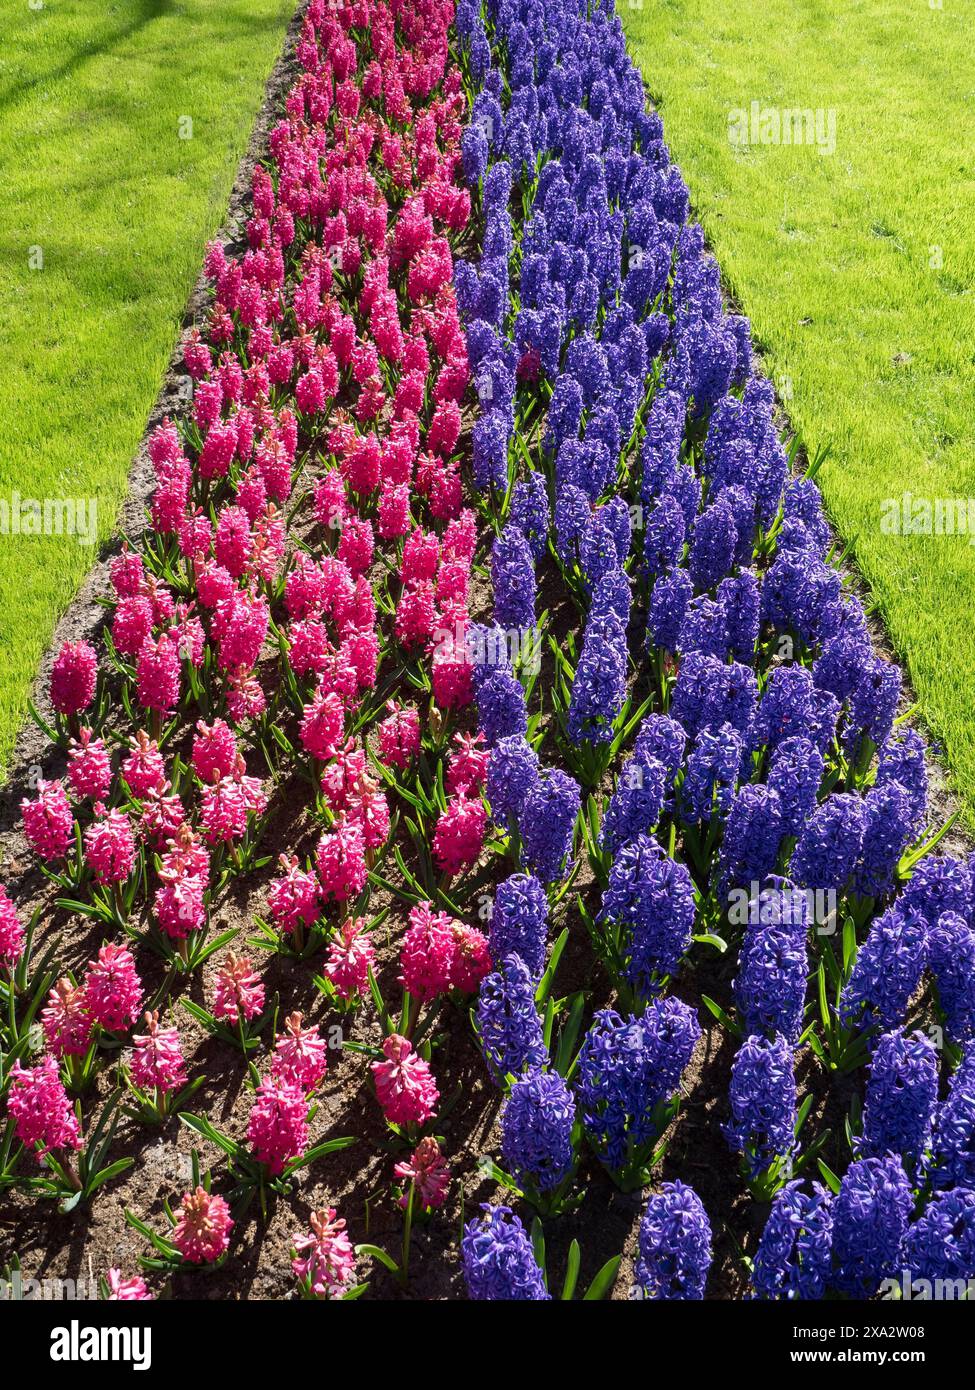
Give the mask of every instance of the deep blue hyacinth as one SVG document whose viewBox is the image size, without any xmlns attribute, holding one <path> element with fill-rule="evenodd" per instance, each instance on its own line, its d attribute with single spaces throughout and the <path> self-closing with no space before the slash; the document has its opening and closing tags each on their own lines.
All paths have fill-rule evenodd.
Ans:
<svg viewBox="0 0 975 1390">
<path fill-rule="evenodd" d="M 626 844 L 640 835 L 649 835 L 657 824 L 666 802 L 668 780 L 667 771 L 661 762 L 654 757 L 641 762 L 635 754 L 623 766 L 614 792 L 607 806 L 599 832 L 599 842 L 601 847 L 615 854 Z"/>
<path fill-rule="evenodd" d="M 727 722 L 744 737 L 748 737 L 756 707 L 757 683 L 754 673 L 738 663 L 726 664 L 715 658 L 691 652 L 682 662 L 671 703 L 671 716 L 682 724 L 689 735 L 694 735 L 703 727 L 715 729 Z"/>
<path fill-rule="evenodd" d="M 918 1030 L 907 1037 L 898 1030 L 880 1036 L 873 1054 L 867 1086 L 862 1129 L 855 1152 L 861 1157 L 880 1157 L 888 1153 L 900 1155 L 908 1172 L 912 1172 L 929 1144 L 938 1088 L 938 1058 L 933 1042 Z"/>
<path fill-rule="evenodd" d="M 752 1283 L 755 1297 L 768 1300 L 822 1299 L 829 1279 L 832 1229 L 832 1195 L 820 1183 L 812 1183 L 812 1194 L 804 1191 L 799 1180 L 789 1183 L 776 1194 L 753 1262 Z"/>
<path fill-rule="evenodd" d="M 926 820 L 928 785 L 924 743 L 917 731 L 897 729 L 887 739 L 879 752 L 875 785 L 879 787 L 890 782 L 897 782 L 906 790 L 911 799 L 913 821 L 916 827 L 916 834 L 920 834 Z"/>
<path fill-rule="evenodd" d="M 680 1001 L 670 998 L 653 1002 L 642 1015 L 623 1017 L 611 1009 L 597 1012 L 580 1050 L 576 1089 L 586 1133 L 602 1161 L 613 1171 L 621 1171 L 639 1147 L 655 1137 L 654 1109 L 674 1093 L 702 1031 L 692 1010 Z"/>
<path fill-rule="evenodd" d="M 857 1160 L 847 1170 L 833 1204 L 832 1266 L 830 1284 L 833 1289 L 857 1298 L 867 1298 L 874 1294 L 882 1280 L 896 1273 L 899 1254 L 913 1204 L 910 1184 L 899 1159 L 888 1157 Z"/>
<path fill-rule="evenodd" d="M 540 1192 L 547 1192 L 559 1186 L 571 1171 L 574 1157 L 572 1132 L 575 1121 L 575 1102 L 563 1078 L 557 1072 L 538 1070 L 519 1078 L 512 1087 L 501 1114 L 501 1153 L 506 1168 L 521 1186 L 532 1185 Z"/>
<path fill-rule="evenodd" d="M 719 820 L 724 819 L 730 807 L 742 762 L 743 746 L 741 736 L 729 725 L 725 725 L 713 733 L 704 728 L 698 735 L 688 761 L 680 793 L 680 811 L 682 819 L 691 824 L 710 821 L 713 811 Z"/>
<path fill-rule="evenodd" d="M 779 1034 L 770 1039 L 753 1035 L 745 1038 L 734 1060 L 729 1091 L 732 1120 L 722 1128 L 730 1147 L 743 1155 L 750 1176 L 754 1178 L 765 1172 L 774 1160 L 788 1158 L 795 1148 L 796 1086 L 792 1051 L 787 1040 Z"/>
<path fill-rule="evenodd" d="M 538 756 L 520 733 L 498 739 L 491 748 L 485 790 L 494 821 L 504 827 L 511 818 L 518 819 L 529 791 L 537 784 L 540 768 Z"/>
<path fill-rule="evenodd" d="M 817 794 L 823 778 L 825 763 L 820 751 L 809 738 L 799 735 L 781 740 L 771 758 L 768 776 L 768 786 L 777 793 L 781 809 L 783 830 L 786 835 L 796 837 L 800 835 L 817 803 Z"/>
<path fill-rule="evenodd" d="M 911 1280 L 944 1280 L 963 1281 L 966 1288 L 975 1277 L 975 1192 L 971 1189 L 960 1188 L 937 1194 L 914 1224 L 910 1226 L 904 1240 L 902 1263 Z M 931 1297 L 934 1291 L 911 1289 L 912 1297 Z M 952 1296 L 958 1296 L 959 1289 L 957 1285 Z"/>
<path fill-rule="evenodd" d="M 525 734 L 528 725 L 524 689 L 515 677 L 507 670 L 497 670 L 477 688 L 477 703 L 479 727 L 488 747 L 492 747 L 502 738 Z"/>
<path fill-rule="evenodd" d="M 634 745 L 634 758 L 644 764 L 655 758 L 665 767 L 667 783 L 671 783 L 675 778 L 683 759 L 687 740 L 686 732 L 677 721 L 664 715 L 652 714 L 646 716 L 640 726 Z"/>
<path fill-rule="evenodd" d="M 739 957 L 739 970 L 734 987 L 735 997 L 746 1034 L 769 1036 L 780 1034 L 792 1044 L 796 1043 L 802 1031 L 808 967 L 804 929 L 788 924 L 765 924 L 760 922 L 746 930 Z"/>
<path fill-rule="evenodd" d="M 953 912 L 969 920 L 972 912 L 973 884 L 970 869 L 965 862 L 947 857 L 927 856 L 916 865 L 901 898 L 901 904 L 905 909 L 913 909 L 922 915 L 929 926 L 935 925 L 944 912 Z"/>
<path fill-rule="evenodd" d="M 656 580 L 652 590 L 648 620 L 648 636 L 650 644 L 667 651 L 677 651 L 680 631 L 693 591 L 691 579 L 684 569 L 676 569 L 672 573 L 663 575 Z"/>
<path fill-rule="evenodd" d="M 533 559 L 537 564 L 545 553 L 547 546 L 549 526 L 549 506 L 545 482 L 541 474 L 531 470 L 526 479 L 520 479 L 513 487 L 510 516 L 512 523 L 521 530 L 529 546 Z"/>
<path fill-rule="evenodd" d="M 496 621 L 503 627 L 511 629 L 523 629 L 533 627 L 535 620 L 535 603 L 536 587 L 533 556 L 523 533 L 518 526 L 509 523 L 493 545 L 491 559 L 491 573 Z"/>
<path fill-rule="evenodd" d="M 945 912 L 928 931 L 928 966 L 936 984 L 939 1004 L 944 1013 L 948 1033 L 955 1042 L 963 1042 L 975 1034 L 975 933 L 964 918 L 953 912 Z"/>
<path fill-rule="evenodd" d="M 893 782 L 871 788 L 865 800 L 866 826 L 863 838 L 860 859 L 855 871 L 854 890 L 862 896 L 881 896 L 892 889 L 896 871 L 902 855 L 915 837 L 915 823 L 910 795 L 899 784 Z"/>
<path fill-rule="evenodd" d="M 575 745 L 585 741 L 598 744 L 611 742 L 614 736 L 614 722 L 622 709 L 626 695 L 627 654 L 624 635 L 615 617 L 606 623 L 610 630 L 608 634 L 587 630 L 573 682 L 568 721 L 568 736 Z"/>
<path fill-rule="evenodd" d="M 975 1050 L 970 1043 L 966 1054 L 951 1079 L 947 1098 L 938 1108 L 931 1156 L 927 1168 L 933 1187 L 945 1190 L 956 1185 L 975 1188 Z"/>
<path fill-rule="evenodd" d="M 655 988 L 660 977 L 675 974 L 680 958 L 689 945 L 695 917 L 694 884 L 686 866 L 670 858 L 657 843 L 646 835 L 639 835 L 620 850 L 612 867 L 598 918 L 599 926 L 617 939 L 627 981 L 641 993 L 649 993 Z"/>
<path fill-rule="evenodd" d="M 649 1197 L 639 1232 L 639 1252 L 634 1269 L 635 1280 L 642 1297 L 653 1300 L 695 1301 L 703 1299 L 712 1257 L 711 1228 L 703 1205 L 693 1189 L 679 1181 L 663 1184 L 661 1191 Z"/>
<path fill-rule="evenodd" d="M 845 1026 L 878 1026 L 888 1030 L 899 1026 L 904 1020 L 909 1002 L 919 983 L 927 959 L 927 928 L 922 916 L 898 905 L 873 921 L 866 940 L 858 953 L 852 974 L 842 992 L 840 1003 L 840 1017 Z"/>
<path fill-rule="evenodd" d="M 493 1077 L 500 1085 L 507 1074 L 517 1075 L 525 1068 L 539 1068 L 548 1062 L 548 1053 L 544 1043 L 542 1025 L 535 1003 L 536 982 L 521 956 L 509 955 L 499 960 L 494 958 L 496 969 L 481 981 L 476 1009 L 476 1020 L 481 1049 Z"/>
<path fill-rule="evenodd" d="M 579 783 L 560 769 L 551 769 L 545 772 L 528 794 L 523 805 L 520 826 L 525 860 L 532 871 L 545 884 L 562 878 L 567 870 L 572 851 L 575 826 L 581 803 Z"/>
<path fill-rule="evenodd" d="M 867 816 L 864 800 L 855 794 L 833 793 L 811 816 L 800 837 L 791 862 L 791 874 L 797 884 L 804 887 L 842 892 L 849 883 L 860 857 L 867 825 Z"/>
<path fill-rule="evenodd" d="M 532 978 L 537 981 L 542 975 L 545 963 L 548 925 L 548 902 L 544 889 L 538 879 L 526 874 L 513 874 L 500 883 L 496 891 L 489 934 L 489 947 L 492 960 L 500 960 L 514 953 L 523 960 Z"/>
<path fill-rule="evenodd" d="M 732 801 L 719 858 L 719 879 L 723 892 L 735 888 L 751 889 L 752 885 L 763 881 L 775 868 L 783 835 L 783 820 L 781 807 L 777 793 L 767 786 L 749 784 L 740 788 Z"/>
<path fill-rule="evenodd" d="M 518 1217 L 505 1206 L 485 1207 L 483 1216 L 465 1225 L 461 1248 L 464 1271 L 469 1297 L 473 1300 L 548 1301 L 550 1296 L 545 1286 L 544 1275 L 535 1259 L 531 1240 Z"/>
</svg>

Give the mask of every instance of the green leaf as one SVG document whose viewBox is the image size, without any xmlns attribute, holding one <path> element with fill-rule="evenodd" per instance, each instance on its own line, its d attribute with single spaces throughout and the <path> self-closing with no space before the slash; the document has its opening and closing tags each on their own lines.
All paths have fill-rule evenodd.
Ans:
<svg viewBox="0 0 975 1390">
<path fill-rule="evenodd" d="M 568 1301 L 573 1298 L 577 1284 L 581 1261 L 581 1251 L 577 1240 L 573 1239 L 569 1248 L 566 1273 L 561 1295 L 562 1301 Z"/>
<path fill-rule="evenodd" d="M 598 1272 L 584 1295 L 583 1301 L 597 1301 L 605 1299 L 611 1291 L 617 1275 L 622 1256 L 618 1255 L 611 1258 Z"/>
</svg>

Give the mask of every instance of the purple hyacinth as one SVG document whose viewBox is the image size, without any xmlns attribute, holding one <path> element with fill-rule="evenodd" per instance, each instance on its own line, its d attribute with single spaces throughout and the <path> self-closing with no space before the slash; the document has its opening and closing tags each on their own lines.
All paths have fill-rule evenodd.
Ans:
<svg viewBox="0 0 975 1390">
<path fill-rule="evenodd" d="M 526 966 L 532 979 L 538 981 L 544 970 L 546 956 L 548 903 L 544 889 L 538 879 L 526 874 L 513 874 L 499 884 L 496 892 L 489 933 L 489 949 L 492 960 L 501 960 L 512 954 L 519 956 Z"/>
<path fill-rule="evenodd" d="M 783 836 L 781 805 L 777 793 L 767 786 L 746 784 L 735 794 L 727 819 L 719 861 L 719 879 L 723 892 L 733 888 L 749 888 L 754 883 L 762 882 L 775 868 Z"/>
<path fill-rule="evenodd" d="M 561 879 L 568 870 L 567 862 L 571 859 L 575 826 L 581 803 L 579 783 L 560 769 L 550 769 L 542 775 L 526 797 L 522 810 L 520 825 L 525 860 L 531 869 L 544 884 Z"/>
<path fill-rule="evenodd" d="M 755 1297 L 767 1300 L 821 1299 L 826 1291 L 830 1269 L 832 1226 L 832 1195 L 820 1183 L 813 1183 L 811 1195 L 803 1190 L 801 1181 L 797 1180 L 789 1183 L 776 1194 L 753 1262 L 752 1283 Z"/>
<path fill-rule="evenodd" d="M 484 1206 L 484 1216 L 467 1223 L 461 1243 L 462 1259 L 469 1297 L 473 1300 L 546 1301 L 551 1297 L 546 1289 L 544 1275 L 535 1258 L 531 1240 L 518 1217 L 505 1206 L 492 1207 Z"/>
<path fill-rule="evenodd" d="M 799 840 L 791 862 L 791 875 L 801 887 L 842 892 L 849 882 L 860 856 L 867 824 L 866 804 L 858 795 L 846 793 L 833 793 L 810 817 Z"/>
<path fill-rule="evenodd" d="M 893 782 L 872 788 L 865 799 L 866 824 L 859 863 L 856 868 L 854 888 L 860 896 L 879 896 L 893 889 L 895 873 L 902 855 L 914 837 L 914 820 L 910 795 L 898 784 Z"/>
<path fill-rule="evenodd" d="M 875 785 L 879 787 L 895 781 L 906 790 L 911 800 L 913 822 L 919 835 L 926 821 L 928 786 L 924 741 L 914 729 L 896 729 L 885 742 L 879 751 Z"/>
<path fill-rule="evenodd" d="M 899 1159 L 893 1156 L 882 1158 L 865 1158 L 852 1163 L 844 1176 L 833 1204 L 832 1270 L 830 1284 L 835 1290 L 859 1298 L 872 1297 L 883 1279 L 894 1273 L 913 1202 L 910 1184 Z"/>
<path fill-rule="evenodd" d="M 710 821 L 713 813 L 722 821 L 730 808 L 742 761 L 743 745 L 740 735 L 728 724 L 713 732 L 702 728 L 695 741 L 695 746 L 688 759 L 683 783 L 680 792 L 680 813 L 683 820 L 691 824 Z"/>
<path fill-rule="evenodd" d="M 758 923 L 746 931 L 739 958 L 739 972 L 734 985 L 735 998 L 747 1034 L 766 1036 L 780 1034 L 792 1044 L 796 1043 L 802 1031 L 808 967 L 804 930 L 791 925 Z"/>
<path fill-rule="evenodd" d="M 598 922 L 603 931 L 615 937 L 626 980 L 644 995 L 659 987 L 660 978 L 675 973 L 680 959 L 689 946 L 695 918 L 694 884 L 686 866 L 670 858 L 656 841 L 645 835 L 639 835 L 620 850 L 610 871 L 609 882 L 603 896 Z"/>
<path fill-rule="evenodd" d="M 614 723 L 625 702 L 627 660 L 625 638 L 614 618 L 616 633 L 605 633 L 587 630 L 573 682 L 568 722 L 568 736 L 575 745 L 585 741 L 599 744 L 611 742 L 614 736 Z"/>
<path fill-rule="evenodd" d="M 722 1128 L 731 1149 L 742 1154 L 750 1177 L 755 1178 L 766 1171 L 774 1160 L 789 1158 L 795 1150 L 796 1088 L 792 1050 L 784 1037 L 777 1035 L 771 1040 L 753 1035 L 745 1038 L 734 1060 L 729 1091 L 732 1120 Z"/>
<path fill-rule="evenodd" d="M 921 860 L 916 866 L 901 898 L 902 907 L 913 909 L 922 915 L 929 926 L 935 925 L 944 912 L 954 912 L 968 920 L 971 916 L 973 890 L 972 875 L 967 863 L 952 857 L 929 856 Z"/>
<path fill-rule="evenodd" d="M 545 553 L 547 547 L 549 524 L 549 505 L 544 476 L 537 472 L 529 471 L 527 478 L 517 481 L 513 489 L 510 516 L 512 523 L 521 530 L 529 546 L 534 562 L 539 562 Z"/>
<path fill-rule="evenodd" d="M 696 591 L 701 592 L 713 589 L 731 570 L 738 541 L 738 532 L 735 519 L 733 503 L 723 494 L 702 512 L 695 524 L 689 558 L 689 569 Z"/>
<path fill-rule="evenodd" d="M 486 795 L 495 823 L 504 827 L 510 819 L 519 817 L 527 794 L 537 783 L 539 775 L 539 758 L 521 733 L 500 738 L 491 748 L 486 783 Z"/>
<path fill-rule="evenodd" d="M 509 523 L 494 542 L 491 558 L 491 577 L 494 594 L 495 616 L 499 624 L 506 628 L 523 629 L 532 627 L 535 620 L 535 604 L 536 588 L 533 555 L 520 527 Z"/>
<path fill-rule="evenodd" d="M 648 617 L 648 644 L 672 652 L 678 649 L 680 632 L 686 610 L 694 589 L 689 576 L 683 568 L 658 577 L 653 587 Z"/>
<path fill-rule="evenodd" d="M 660 1192 L 651 1195 L 641 1222 L 639 1234 L 639 1254 L 633 1269 L 641 1297 L 653 1300 L 695 1301 L 703 1299 L 712 1257 L 711 1228 L 703 1205 L 693 1189 L 679 1181 L 663 1184 Z"/>
<path fill-rule="evenodd" d="M 956 1185 L 975 1188 L 975 1051 L 970 1044 L 969 1049 L 951 1079 L 947 1098 L 938 1108 L 930 1157 L 926 1167 L 932 1186 L 939 1189 L 947 1189 Z"/>
<path fill-rule="evenodd" d="M 857 1155 L 863 1157 L 880 1157 L 887 1153 L 900 1154 L 908 1172 L 912 1172 L 928 1146 L 938 1091 L 938 1059 L 933 1043 L 919 1031 L 907 1036 L 898 1030 L 880 1036 L 873 1054 L 867 1086 L 862 1129 L 856 1148 Z"/>
<path fill-rule="evenodd" d="M 975 933 L 964 918 L 953 912 L 944 912 L 928 931 L 928 965 L 936 984 L 939 1004 L 944 1012 L 948 1033 L 956 1042 L 963 1042 L 975 1034 Z"/>
<path fill-rule="evenodd" d="M 501 1153 L 506 1168 L 521 1186 L 532 1185 L 540 1192 L 551 1191 L 564 1181 L 572 1168 L 574 1156 L 572 1133 L 575 1120 L 575 1102 L 563 1078 L 556 1072 L 538 1070 L 522 1076 L 513 1085 L 501 1114 Z"/>
<path fill-rule="evenodd" d="M 521 956 L 512 954 L 495 961 L 496 969 L 481 981 L 475 1013 L 480 1046 L 489 1070 L 497 1083 L 502 1084 L 506 1074 L 516 1075 L 526 1068 L 533 1069 L 547 1064 L 548 1053 L 544 1043 L 542 1025 L 535 1003 L 536 982 Z"/>
<path fill-rule="evenodd" d="M 680 1001 L 670 998 L 653 1002 L 641 1015 L 624 1017 L 610 1009 L 598 1011 L 580 1049 L 576 1089 L 585 1130 L 598 1156 L 611 1171 L 619 1173 L 643 1145 L 656 1137 L 654 1110 L 674 1093 L 702 1032 L 693 1011 Z"/>
<path fill-rule="evenodd" d="M 975 1277 L 975 1191 L 964 1188 L 937 1194 L 914 1224 L 910 1226 L 904 1239 L 902 1256 L 904 1268 L 912 1280 L 944 1280 L 963 1281 L 967 1289 Z M 925 1292 L 914 1287 L 912 1297 L 923 1297 Z"/>
<path fill-rule="evenodd" d="M 822 781 L 825 766 L 822 754 L 810 739 L 799 735 L 783 739 L 777 746 L 772 756 L 768 776 L 768 786 L 779 795 L 784 833 L 789 836 L 799 836 L 816 805 L 818 791 Z"/>
<path fill-rule="evenodd" d="M 495 746 L 500 739 L 515 735 L 524 735 L 528 726 L 524 689 L 516 678 L 509 671 L 501 669 L 496 671 L 478 686 L 476 695 L 479 727 L 489 748 Z"/>
<path fill-rule="evenodd" d="M 927 959 L 927 930 L 923 917 L 898 905 L 873 921 L 866 940 L 858 953 L 852 974 L 843 989 L 840 1001 L 840 1017 L 845 1027 L 878 1025 L 887 1030 L 898 1027 L 906 1015 L 908 1005 L 919 983 Z"/>
<path fill-rule="evenodd" d="M 635 755 L 628 759 L 621 770 L 617 785 L 604 814 L 599 834 L 600 846 L 615 855 L 623 846 L 639 835 L 649 835 L 657 824 L 665 804 L 668 779 L 664 765 L 654 757 L 641 762 Z"/>
</svg>

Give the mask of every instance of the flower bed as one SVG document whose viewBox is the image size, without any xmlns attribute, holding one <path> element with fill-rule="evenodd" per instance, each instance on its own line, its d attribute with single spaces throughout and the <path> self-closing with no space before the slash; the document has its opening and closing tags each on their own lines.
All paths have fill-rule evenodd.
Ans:
<svg viewBox="0 0 975 1390">
<path fill-rule="evenodd" d="M 899 671 L 872 651 L 863 609 L 838 565 L 812 474 L 794 476 L 743 317 L 729 315 L 682 182 L 608 8 L 399 0 L 332 6 L 311 0 L 297 52 L 302 71 L 255 179 L 247 250 L 209 249 L 213 307 L 184 349 L 195 390 L 188 418 L 159 428 L 149 445 L 158 480 L 148 543 L 115 558 L 102 660 L 83 642 L 57 655 L 47 728 L 65 769 L 23 804 L 24 832 L 51 885 L 36 905 L 3 903 L 5 1136 L 0 1181 L 29 1206 L 56 1198 L 58 1230 L 93 1203 L 119 1211 L 153 1132 L 184 1155 L 186 1181 L 125 1215 L 144 1270 L 105 1267 L 105 1293 L 132 1298 L 170 1284 L 187 1294 L 246 1249 L 262 1272 L 258 1294 L 337 1298 L 407 1290 L 482 1298 L 872 1295 L 885 1279 L 975 1276 L 974 1090 L 966 1049 L 975 1023 L 975 949 L 970 865 L 932 852 L 923 743 L 903 722 Z"/>
</svg>

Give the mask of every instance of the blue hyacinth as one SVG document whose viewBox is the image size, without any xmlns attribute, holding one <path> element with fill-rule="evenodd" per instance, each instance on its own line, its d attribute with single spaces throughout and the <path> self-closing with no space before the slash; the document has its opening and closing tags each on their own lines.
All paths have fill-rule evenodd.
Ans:
<svg viewBox="0 0 975 1390">
<path fill-rule="evenodd" d="M 640 1297 L 654 1300 L 694 1301 L 703 1299 L 712 1257 L 711 1228 L 703 1204 L 692 1188 L 679 1181 L 664 1184 L 661 1190 L 649 1198 L 639 1230 L 639 1253 L 633 1270 Z"/>
<path fill-rule="evenodd" d="M 473 1300 L 544 1301 L 551 1298 L 545 1286 L 544 1275 L 535 1258 L 531 1240 L 518 1217 L 505 1206 L 485 1207 L 483 1216 L 466 1224 L 461 1244 L 462 1261 L 469 1297 Z"/>
<path fill-rule="evenodd" d="M 563 1078 L 557 1072 L 538 1070 L 519 1078 L 512 1087 L 501 1114 L 501 1154 L 506 1167 L 521 1187 L 533 1187 L 542 1194 L 558 1187 L 571 1172 L 574 1156 L 572 1134 L 575 1118 L 575 1102 Z"/>
</svg>

